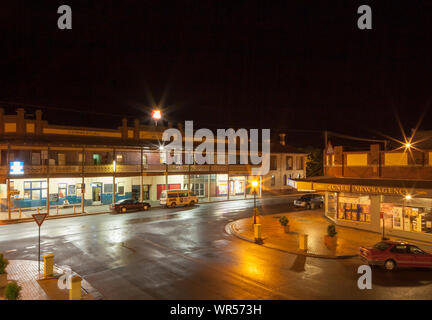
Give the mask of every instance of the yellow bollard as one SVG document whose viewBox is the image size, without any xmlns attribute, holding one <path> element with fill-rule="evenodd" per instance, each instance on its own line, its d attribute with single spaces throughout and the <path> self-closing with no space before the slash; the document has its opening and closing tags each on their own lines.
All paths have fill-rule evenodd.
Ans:
<svg viewBox="0 0 432 320">
<path fill-rule="evenodd" d="M 19 209 L 19 219 L 23 218 L 22 217 L 22 211 L 20 207 Z"/>
<path fill-rule="evenodd" d="M 254 224 L 254 233 L 255 241 L 256 243 L 260 243 L 262 241 L 261 236 L 261 224 Z"/>
<path fill-rule="evenodd" d="M 76 207 L 77 206 L 73 205 L 73 214 L 76 214 Z"/>
<path fill-rule="evenodd" d="M 38 207 L 37 210 L 37 214 L 39 214 L 40 209 Z"/>
<path fill-rule="evenodd" d="M 299 237 L 299 249 L 302 250 L 307 251 L 308 245 L 308 235 L 306 234 L 300 234 Z"/>
<path fill-rule="evenodd" d="M 56 207 L 56 215 L 60 214 L 59 213 L 59 209 L 57 205 Z"/>
<path fill-rule="evenodd" d="M 52 277 L 54 272 L 53 268 L 54 264 L 54 254 L 47 254 L 43 256 L 44 258 L 44 276 L 45 278 L 50 277 Z"/>
<path fill-rule="evenodd" d="M 69 299 L 70 300 L 81 300 L 81 284 L 82 278 L 76 275 L 70 279 Z"/>
</svg>

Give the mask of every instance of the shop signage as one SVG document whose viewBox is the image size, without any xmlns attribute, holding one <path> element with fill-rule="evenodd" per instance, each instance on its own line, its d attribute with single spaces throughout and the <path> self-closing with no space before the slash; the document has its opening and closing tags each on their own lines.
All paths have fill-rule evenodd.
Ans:
<svg viewBox="0 0 432 320">
<path fill-rule="evenodd" d="M 350 185 L 331 184 L 321 183 L 313 183 L 313 189 L 319 191 L 329 191 L 346 192 L 350 192 Z"/>
<path fill-rule="evenodd" d="M 385 194 L 405 195 L 407 192 L 405 188 L 386 187 L 368 186 L 364 186 L 352 185 L 352 192 L 363 193 Z"/>
<path fill-rule="evenodd" d="M 10 172 L 9 170 L 10 175 L 23 175 L 24 173 L 24 162 L 22 161 L 13 161 L 11 162 L 10 163 Z"/>
</svg>

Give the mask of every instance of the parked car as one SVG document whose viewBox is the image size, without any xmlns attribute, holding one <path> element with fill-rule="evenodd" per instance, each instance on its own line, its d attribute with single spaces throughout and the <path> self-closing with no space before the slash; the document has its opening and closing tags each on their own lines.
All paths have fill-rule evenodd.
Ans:
<svg viewBox="0 0 432 320">
<path fill-rule="evenodd" d="M 324 203 L 324 197 L 320 194 L 308 194 L 301 196 L 299 199 L 294 201 L 294 206 L 298 207 L 302 207 L 308 209 L 322 208 Z"/>
<path fill-rule="evenodd" d="M 111 203 L 110 208 L 111 210 L 118 213 L 124 213 L 128 211 L 138 211 L 145 210 L 143 211 L 149 210 L 151 206 L 149 203 L 145 202 L 140 202 L 136 200 L 130 199 L 125 199 L 117 201 L 113 206 Z"/>
<path fill-rule="evenodd" d="M 188 205 L 192 206 L 197 203 L 198 203 L 198 197 L 192 192 L 188 190 L 167 190 L 169 191 L 164 190 L 161 194 L 160 199 L 160 204 L 163 206 L 171 207 L 173 208 L 179 205 L 187 206 Z"/>
<path fill-rule="evenodd" d="M 360 247 L 360 257 L 370 265 L 382 266 L 387 270 L 393 270 L 397 267 L 432 267 L 432 255 L 426 252 L 414 245 L 404 242 L 386 240 L 379 242 L 372 247 Z"/>
</svg>

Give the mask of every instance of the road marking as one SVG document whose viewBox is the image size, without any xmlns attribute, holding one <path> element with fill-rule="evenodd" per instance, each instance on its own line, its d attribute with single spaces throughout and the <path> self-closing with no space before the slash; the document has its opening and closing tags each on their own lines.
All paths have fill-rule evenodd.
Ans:
<svg viewBox="0 0 432 320">
<path fill-rule="evenodd" d="M 17 252 L 16 251 L 18 250 L 16 249 L 13 249 L 5 251 L 5 253 Z"/>
<path fill-rule="evenodd" d="M 24 248 L 26 249 L 32 249 L 37 247 L 35 246 L 30 246 L 28 247 Z"/>
</svg>

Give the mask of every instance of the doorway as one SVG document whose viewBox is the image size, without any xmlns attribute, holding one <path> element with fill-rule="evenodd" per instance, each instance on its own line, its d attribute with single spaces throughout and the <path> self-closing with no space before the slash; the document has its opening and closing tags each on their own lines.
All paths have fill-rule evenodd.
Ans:
<svg viewBox="0 0 432 320">
<path fill-rule="evenodd" d="M 101 203 L 102 183 L 93 183 L 91 184 L 92 188 L 92 198 L 93 204 L 101 204 Z"/>
</svg>

